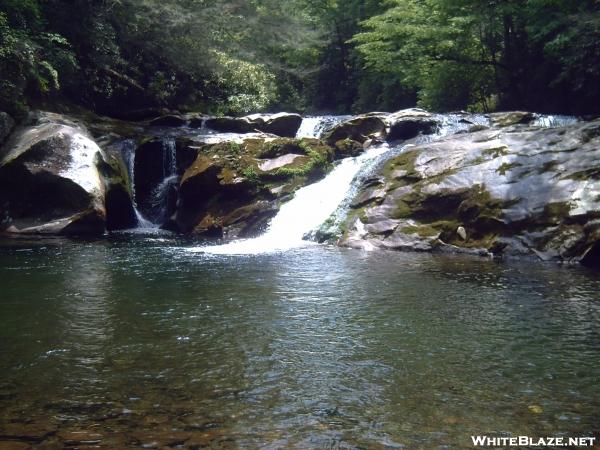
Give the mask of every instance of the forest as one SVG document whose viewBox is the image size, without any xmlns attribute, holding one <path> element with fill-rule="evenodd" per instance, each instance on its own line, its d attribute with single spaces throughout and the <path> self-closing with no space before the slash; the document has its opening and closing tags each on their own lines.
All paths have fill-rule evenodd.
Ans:
<svg viewBox="0 0 600 450">
<path fill-rule="evenodd" d="M 600 0 L 344 0 L 35 0 L 0 0 L 0 109 L 21 117 L 31 108 L 47 105 L 75 104 L 113 117 L 149 107 L 232 115 L 261 111 L 286 110 L 307 113 L 328 112 L 343 113 L 398 109 L 416 105 L 435 111 L 466 110 L 476 112 L 515 109 L 582 115 L 599 113 L 600 97 Z"/>
</svg>

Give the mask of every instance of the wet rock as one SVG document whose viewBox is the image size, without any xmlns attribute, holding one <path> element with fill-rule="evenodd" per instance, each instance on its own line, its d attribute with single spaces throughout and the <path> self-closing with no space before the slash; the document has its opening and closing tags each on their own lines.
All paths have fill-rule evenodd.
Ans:
<svg viewBox="0 0 600 450">
<path fill-rule="evenodd" d="M 259 114 L 248 116 L 245 117 L 257 129 L 263 132 L 272 134 L 283 137 L 295 137 L 302 123 L 302 118 L 299 114 L 283 113 L 269 115 Z"/>
<path fill-rule="evenodd" d="M 62 430 L 57 433 L 57 437 L 67 446 L 83 446 L 88 445 L 88 446 L 100 444 L 103 439 L 103 435 L 96 432 L 91 431 L 87 430 Z"/>
<path fill-rule="evenodd" d="M 259 131 L 272 134 L 283 137 L 294 137 L 300 127 L 303 118 L 299 114 L 281 113 L 269 115 L 267 114 L 257 114 L 238 118 L 232 117 L 226 117 L 210 118 L 205 121 L 206 127 L 221 132 L 244 133 L 249 133 Z"/>
<path fill-rule="evenodd" d="M 388 116 L 385 119 L 389 128 L 387 140 L 391 141 L 398 140 L 405 140 L 413 138 L 421 134 L 431 134 L 435 132 L 439 125 L 432 114 L 420 109 L 414 108 L 399 111 Z"/>
<path fill-rule="evenodd" d="M 359 155 L 367 148 L 371 145 L 373 145 L 374 139 L 370 139 L 366 140 L 364 144 L 358 142 L 350 139 L 344 139 L 336 142 L 335 145 L 336 154 L 336 158 L 340 159 L 348 157 L 354 157 Z"/>
<path fill-rule="evenodd" d="M 104 186 L 105 198 L 106 222 L 106 227 L 108 231 L 132 228 L 136 226 L 137 220 L 133 204 L 132 194 L 127 169 L 121 155 L 117 151 L 98 156 L 97 165 Z"/>
<path fill-rule="evenodd" d="M 32 447 L 27 443 L 15 441 L 0 441 L 0 450 L 28 450 Z"/>
<path fill-rule="evenodd" d="M 148 449 L 182 446 L 191 438 L 192 434 L 188 432 L 167 430 L 155 430 L 151 431 L 141 430 L 130 434 L 140 447 Z"/>
<path fill-rule="evenodd" d="M 12 117 L 8 114 L 0 111 L 0 144 L 2 144 L 12 131 L 15 126 L 15 122 Z"/>
<path fill-rule="evenodd" d="M 235 210 L 223 218 L 224 237 L 231 239 L 255 237 L 265 232 L 269 222 L 277 213 L 278 209 L 274 203 L 264 200 L 260 200 L 252 204 L 241 207 Z"/>
<path fill-rule="evenodd" d="M 245 118 L 223 117 L 219 117 L 215 118 L 210 118 L 206 119 L 205 124 L 206 127 L 219 132 L 243 133 L 247 133 L 255 131 L 255 127 Z"/>
<path fill-rule="evenodd" d="M 365 115 L 356 117 L 340 123 L 336 125 L 328 131 L 324 133 L 322 139 L 330 145 L 335 145 L 337 141 L 342 141 L 348 139 L 362 144 L 368 139 L 374 137 L 380 137 L 385 135 L 386 125 L 382 117 Z"/>
<path fill-rule="evenodd" d="M 181 115 L 175 115 L 171 114 L 169 115 L 165 115 L 154 119 L 149 122 L 150 126 L 175 127 L 182 127 L 188 125 L 188 120 L 185 116 Z"/>
<path fill-rule="evenodd" d="M 42 441 L 53 434 L 57 431 L 57 427 L 47 423 L 10 423 L 6 424 L 0 425 L 0 440 L 18 440 L 36 442 Z"/>
<path fill-rule="evenodd" d="M 259 169 L 262 171 L 269 171 L 287 166 L 293 164 L 296 159 L 301 157 L 301 155 L 290 153 L 271 159 L 263 160 L 259 165 Z"/>
<path fill-rule="evenodd" d="M 240 142 L 225 142 L 204 146 L 193 163 L 182 176 L 177 205 L 176 221 L 179 230 L 210 237 L 223 237 L 227 239 L 253 235 L 264 228 L 269 219 L 276 213 L 278 206 L 271 201 L 276 197 L 280 197 L 324 176 L 329 169 L 334 156 L 333 149 L 314 139 L 261 139 L 251 138 Z"/>
<path fill-rule="evenodd" d="M 104 153 L 91 138 L 85 128 L 68 118 L 54 114 L 36 113 L 30 117 L 27 125 L 17 130 L 6 143 L 0 156 L 0 204 L 8 205 L 6 213 L 10 216 L 10 225 L 6 230 L 12 233 L 48 234 L 77 234 L 100 235 L 105 229 L 104 188 L 96 162 Z"/>
<path fill-rule="evenodd" d="M 507 127 L 512 125 L 521 124 L 527 124 L 531 122 L 535 119 L 535 114 L 530 112 L 516 111 L 512 111 L 510 112 L 505 112 L 493 113 L 489 115 L 492 125 L 498 127 Z"/>
<path fill-rule="evenodd" d="M 494 128 L 473 133 L 456 135 L 412 148 L 388 161 L 382 171 L 385 178 L 386 192 L 381 196 L 376 186 L 364 187 L 356 198 L 347 233 L 342 244 L 364 248 L 367 242 L 371 247 L 435 251 L 447 251 L 514 256 L 527 255 L 550 261 L 597 261 L 600 250 L 600 120 L 556 128 L 534 128 L 530 126 L 514 126 L 506 130 Z"/>
</svg>

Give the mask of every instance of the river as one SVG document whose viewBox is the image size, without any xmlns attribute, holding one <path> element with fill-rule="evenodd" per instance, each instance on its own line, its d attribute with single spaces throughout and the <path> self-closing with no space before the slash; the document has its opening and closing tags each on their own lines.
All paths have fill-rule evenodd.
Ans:
<svg viewBox="0 0 600 450">
<path fill-rule="evenodd" d="M 287 251 L 250 255 L 210 254 L 196 251 L 200 243 L 159 234 L 117 235 L 98 241 L 70 241 L 58 239 L 0 241 L 0 317 L 0 440 L 16 439 L 40 448 L 59 448 L 78 439 L 97 448 L 428 448 L 463 448 L 471 446 L 470 435 L 589 436 L 600 433 L 600 274 L 584 268 L 513 262 L 498 263 L 488 259 L 381 251 L 365 252 L 313 244 Z"/>
</svg>

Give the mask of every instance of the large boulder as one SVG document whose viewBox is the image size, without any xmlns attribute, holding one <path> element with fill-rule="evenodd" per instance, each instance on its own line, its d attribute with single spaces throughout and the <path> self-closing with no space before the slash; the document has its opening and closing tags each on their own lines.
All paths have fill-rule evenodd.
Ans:
<svg viewBox="0 0 600 450">
<path fill-rule="evenodd" d="M 66 234 L 102 234 L 105 230 L 104 186 L 96 163 L 103 153 L 82 126 L 66 117 L 53 114 L 38 114 L 33 116 L 28 124 L 16 131 L 6 143 L 0 155 L 0 201 L 5 231 L 15 233 Z"/>
<path fill-rule="evenodd" d="M 528 124 L 534 121 L 536 117 L 535 113 L 530 112 L 520 111 L 509 111 L 507 112 L 499 112 L 490 114 L 490 120 L 492 125 L 498 127 L 506 127 L 514 125 L 523 124 Z"/>
<path fill-rule="evenodd" d="M 384 137 L 386 132 L 386 125 L 384 119 L 378 116 L 363 115 L 341 122 L 323 134 L 322 139 L 330 145 L 335 145 L 336 142 L 348 139 L 362 143 L 366 141 L 370 138 L 375 138 Z"/>
<path fill-rule="evenodd" d="M 137 227 L 137 218 L 133 203 L 133 195 L 127 167 L 120 149 L 112 148 L 98 154 L 96 164 L 100 173 L 104 191 L 104 201 L 106 213 L 106 227 L 108 231 L 128 229 Z"/>
<path fill-rule="evenodd" d="M 258 114 L 246 116 L 246 118 L 254 127 L 260 131 L 283 137 L 295 137 L 302 123 L 302 118 L 299 114 L 283 113 L 282 113 L 268 115 Z"/>
<path fill-rule="evenodd" d="M 299 114 L 283 113 L 276 114 L 256 114 L 238 118 L 234 117 L 225 117 L 209 118 L 204 121 L 205 126 L 219 132 L 242 133 L 249 133 L 258 131 L 272 134 L 283 137 L 294 137 L 299 129 L 302 122 L 302 118 Z"/>
<path fill-rule="evenodd" d="M 431 134 L 435 133 L 439 125 L 433 114 L 421 109 L 414 108 L 399 111 L 388 115 L 385 120 L 389 130 L 387 136 L 388 141 L 401 140 L 406 140 L 411 139 L 421 134 Z"/>
<path fill-rule="evenodd" d="M 210 237 L 221 237 L 229 239 L 254 236 L 262 232 L 268 221 L 278 210 L 279 202 L 297 189 L 324 176 L 331 166 L 334 156 L 334 149 L 315 139 L 267 138 L 252 138 L 237 142 L 233 141 L 206 145 L 198 151 L 198 157 L 182 176 L 177 204 L 176 223 L 179 231 Z"/>
<path fill-rule="evenodd" d="M 388 161 L 383 170 L 384 179 L 380 185 L 366 187 L 355 200 L 353 210 L 348 219 L 348 230 L 340 242 L 344 245 L 363 248 L 386 248 L 423 251 L 452 251 L 501 256 L 520 256 L 533 255 L 544 260 L 573 261 L 595 261 L 600 253 L 600 120 L 552 129 L 545 129 L 520 126 L 455 135 L 435 142 L 413 147 Z"/>
</svg>

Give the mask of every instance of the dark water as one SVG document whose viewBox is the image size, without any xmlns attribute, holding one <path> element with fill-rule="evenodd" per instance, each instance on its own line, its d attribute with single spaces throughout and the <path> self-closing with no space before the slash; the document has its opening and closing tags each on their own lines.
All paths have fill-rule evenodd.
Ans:
<svg viewBox="0 0 600 450">
<path fill-rule="evenodd" d="M 501 264 L 482 259 L 385 252 L 370 253 L 326 247 L 307 248 L 278 255 L 211 257 L 186 252 L 184 243 L 159 237 L 115 239 L 94 243 L 44 240 L 1 242 L 0 251 L 0 440 L 15 439 L 42 448 L 258 448 L 470 448 L 472 434 L 551 436 L 597 436 L 600 430 L 600 274 L 580 268 L 561 268 L 539 264 Z"/>
</svg>

